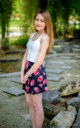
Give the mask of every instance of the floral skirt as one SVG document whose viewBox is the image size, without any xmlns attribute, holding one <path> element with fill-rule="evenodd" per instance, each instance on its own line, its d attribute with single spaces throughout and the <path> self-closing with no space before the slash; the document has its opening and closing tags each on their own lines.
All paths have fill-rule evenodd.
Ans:
<svg viewBox="0 0 80 128">
<path fill-rule="evenodd" d="M 41 65 L 36 71 L 29 76 L 25 84 L 23 84 L 23 89 L 24 89 L 26 93 L 36 94 L 44 92 L 48 92 L 47 84 L 46 73 L 44 67 Z M 26 74 L 27 71 L 28 73 L 28 71 L 34 63 L 35 62 L 26 61 L 24 74 Z"/>
</svg>

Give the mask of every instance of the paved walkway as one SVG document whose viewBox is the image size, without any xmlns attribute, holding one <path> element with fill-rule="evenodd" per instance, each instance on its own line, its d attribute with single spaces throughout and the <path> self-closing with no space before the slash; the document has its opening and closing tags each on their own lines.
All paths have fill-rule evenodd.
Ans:
<svg viewBox="0 0 80 128">
<path fill-rule="evenodd" d="M 60 70 L 63 72 L 60 74 L 56 74 L 56 73 L 54 74 L 61 77 L 61 78 L 60 80 L 56 82 L 57 81 L 49 81 L 49 88 L 56 88 L 58 89 L 60 87 L 65 85 L 65 84 L 70 82 L 71 81 L 76 80 L 80 80 L 80 59 L 76 57 L 78 57 L 78 54 L 56 54 L 52 57 L 53 56 L 48 56 L 48 61 L 47 59 L 46 67 L 47 69 L 56 70 Z M 48 71 L 47 75 L 52 77 L 53 75 L 53 73 L 49 72 Z"/>
<path fill-rule="evenodd" d="M 6 78 L 6 73 L 4 76 L 0 75 L 0 128 L 29 128 L 30 124 L 29 116 L 27 108 L 25 101 L 25 99 L 24 95 L 18 96 L 13 96 L 9 94 L 3 92 L 3 90 L 4 90 L 10 87 L 15 87 L 21 89 L 22 87 L 22 85 L 14 82 L 11 82 L 17 80 L 19 78 L 19 74 L 9 76 L 9 73 L 7 77 Z M 72 54 L 70 53 L 65 53 L 67 54 L 61 53 L 56 53 L 58 54 L 51 53 L 53 54 L 48 55 L 46 59 L 46 69 L 48 80 L 48 88 L 51 89 L 55 89 L 53 88 L 59 89 L 59 87 L 63 86 L 71 81 L 76 80 L 80 80 L 80 61 L 79 54 L 77 53 Z M 58 80 L 59 76 L 61 78 Z M 61 73 L 59 72 L 60 70 L 61 72 Z M 55 80 L 52 79 L 55 78 Z M 53 77 L 54 76 L 56 77 Z"/>
</svg>

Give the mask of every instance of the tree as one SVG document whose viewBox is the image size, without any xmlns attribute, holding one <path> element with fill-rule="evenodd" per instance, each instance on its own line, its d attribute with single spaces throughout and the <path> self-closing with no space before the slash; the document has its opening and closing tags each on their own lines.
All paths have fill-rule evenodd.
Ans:
<svg viewBox="0 0 80 128">
<path fill-rule="evenodd" d="M 39 0 L 39 5 L 40 9 L 46 9 L 47 7 L 48 0 Z"/>
<path fill-rule="evenodd" d="M 61 25 L 63 29 L 63 35 L 65 36 L 68 31 L 68 22 L 70 14 L 71 15 L 75 15 L 73 13 L 75 9 L 75 13 L 79 15 L 80 15 L 80 0 L 69 0 L 71 1 L 67 0 L 65 1 L 63 0 L 48 0 L 48 8 L 51 14 L 52 19 L 53 23 L 53 27 L 55 36 L 57 36 L 58 35 L 60 30 L 59 31 L 58 24 L 60 24 L 61 21 L 63 21 L 63 26 L 61 23 Z"/>
<path fill-rule="evenodd" d="M 61 17 L 62 12 L 62 8 L 61 1 L 59 0 L 48 0 L 48 7 L 47 7 L 51 15 L 52 20 L 53 24 L 54 36 L 56 37 L 58 34 L 57 30 L 58 28 L 58 21 L 59 17 Z"/>
<path fill-rule="evenodd" d="M 68 21 L 69 17 L 72 12 L 73 9 L 72 4 L 73 0 L 67 1 L 69 0 L 63 1 L 65 0 L 61 0 L 61 5 L 63 10 L 61 15 L 64 22 L 64 37 L 68 31 Z"/>
<path fill-rule="evenodd" d="M 72 3 L 73 10 L 75 10 L 75 13 L 79 15 L 80 17 L 80 0 L 73 0 Z"/>
<path fill-rule="evenodd" d="M 9 48 L 9 44 L 8 35 L 8 31 L 9 23 L 12 12 L 12 8 L 13 0 L 0 0 L 0 19 L 1 27 L 2 41 L 2 48 L 5 49 Z"/>
<path fill-rule="evenodd" d="M 35 12 L 38 10 L 38 1 L 36 0 L 32 1 L 34 0 L 21 0 L 19 1 L 20 9 L 20 15 L 21 23 L 23 34 L 28 34 L 29 35 L 34 29 L 33 24 Z"/>
</svg>

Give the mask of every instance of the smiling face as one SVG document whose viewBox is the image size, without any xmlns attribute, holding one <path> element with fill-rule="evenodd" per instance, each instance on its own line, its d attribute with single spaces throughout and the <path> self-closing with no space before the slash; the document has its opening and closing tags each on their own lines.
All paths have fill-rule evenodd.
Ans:
<svg viewBox="0 0 80 128">
<path fill-rule="evenodd" d="M 45 29 L 45 24 L 44 17 L 39 13 L 40 14 L 36 14 L 38 15 L 36 16 L 34 21 L 35 29 L 38 31 L 44 31 Z"/>
</svg>

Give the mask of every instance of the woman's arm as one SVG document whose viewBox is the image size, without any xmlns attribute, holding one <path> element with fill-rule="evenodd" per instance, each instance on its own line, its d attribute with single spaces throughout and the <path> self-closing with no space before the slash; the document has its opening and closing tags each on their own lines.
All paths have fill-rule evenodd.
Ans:
<svg viewBox="0 0 80 128">
<path fill-rule="evenodd" d="M 26 50 L 23 57 L 22 63 L 21 72 L 25 72 L 24 71 L 26 60 L 27 54 L 27 50 Z"/>
<path fill-rule="evenodd" d="M 20 79 L 23 84 L 23 82 L 24 72 L 26 60 L 27 54 L 27 50 L 26 50 L 23 57 L 21 69 L 21 73 L 20 76 L 21 74 Z"/>
<path fill-rule="evenodd" d="M 43 62 L 45 58 L 46 53 L 49 45 L 49 37 L 48 36 L 44 36 L 43 38 L 42 36 L 41 42 L 41 46 L 40 53 L 38 59 L 29 70 L 26 74 L 24 78 L 24 82 L 25 81 L 27 80 L 25 79 L 38 69 Z"/>
</svg>

